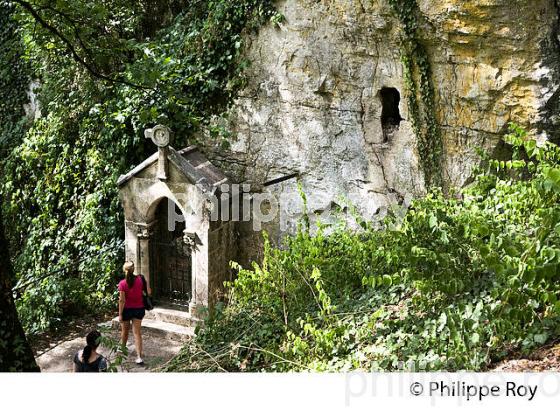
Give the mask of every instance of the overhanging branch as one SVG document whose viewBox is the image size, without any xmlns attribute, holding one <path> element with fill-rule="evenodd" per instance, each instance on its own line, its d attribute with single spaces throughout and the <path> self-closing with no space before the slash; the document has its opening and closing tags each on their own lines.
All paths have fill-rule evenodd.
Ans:
<svg viewBox="0 0 560 410">
<path fill-rule="evenodd" d="M 19 5 L 32 16 L 34 20 L 40 24 L 43 28 L 47 30 L 57 38 L 63 42 L 75 61 L 81 65 L 93 76 L 99 79 L 115 83 L 119 83 L 140 89 L 150 89 L 150 88 L 129 82 L 129 81 L 111 77 L 100 72 L 91 64 L 82 58 L 72 43 L 62 32 L 45 20 L 33 6 L 32 4 L 24 0 L 12 0 Z"/>
</svg>

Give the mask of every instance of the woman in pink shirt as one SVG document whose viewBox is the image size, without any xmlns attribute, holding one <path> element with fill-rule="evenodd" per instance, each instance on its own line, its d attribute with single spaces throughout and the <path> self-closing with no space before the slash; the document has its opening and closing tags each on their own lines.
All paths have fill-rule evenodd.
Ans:
<svg viewBox="0 0 560 410">
<path fill-rule="evenodd" d="M 145 308 L 143 299 L 144 279 L 142 275 L 134 275 L 134 262 L 126 262 L 123 266 L 123 270 L 125 274 L 125 279 L 121 280 L 118 286 L 119 294 L 119 319 L 121 323 L 121 343 L 126 346 L 128 339 L 130 328 L 130 321 L 132 325 L 137 355 L 136 364 L 143 364 L 143 350 L 141 330 L 142 319 L 145 317 Z M 151 289 L 147 285 L 147 293 L 151 296 Z"/>
</svg>

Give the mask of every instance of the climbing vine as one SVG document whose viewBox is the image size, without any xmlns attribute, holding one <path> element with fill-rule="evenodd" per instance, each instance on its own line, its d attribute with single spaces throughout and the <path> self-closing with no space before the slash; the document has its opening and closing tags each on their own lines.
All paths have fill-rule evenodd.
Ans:
<svg viewBox="0 0 560 410">
<path fill-rule="evenodd" d="M 401 23 L 403 28 L 402 49 L 402 59 L 406 84 L 408 88 L 408 104 L 413 127 L 418 138 L 418 150 L 427 186 L 439 186 L 443 185 L 442 168 L 443 145 L 439 126 L 436 117 L 434 90 L 431 80 L 431 69 L 426 50 L 419 37 L 418 12 L 418 6 L 416 0 L 389 0 L 390 5 Z"/>
</svg>

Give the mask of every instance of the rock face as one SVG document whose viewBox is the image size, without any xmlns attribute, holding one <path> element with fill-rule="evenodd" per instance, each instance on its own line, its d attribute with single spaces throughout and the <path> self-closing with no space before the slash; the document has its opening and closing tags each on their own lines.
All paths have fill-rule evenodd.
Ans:
<svg viewBox="0 0 560 410">
<path fill-rule="evenodd" d="M 213 154 L 234 180 L 251 184 L 252 190 L 270 192 L 280 198 L 280 214 L 265 226 L 277 238 L 293 229 L 303 210 L 297 191 L 296 179 L 300 181 L 308 201 L 308 210 L 313 217 L 332 206 L 349 215 L 348 201 L 366 218 L 371 218 L 380 208 L 402 200 L 406 195 L 421 195 L 426 189 L 415 134 L 411 123 L 400 46 L 402 27 L 386 0 L 289 0 L 278 2 L 278 9 L 287 19 L 278 26 L 269 25 L 250 39 L 247 56 L 253 62 L 246 75 L 249 80 L 229 114 L 228 125 L 235 135 L 231 149 Z M 468 179 L 472 166 L 479 162 L 474 148 L 495 149 L 510 120 L 519 123 L 541 138 L 554 138 L 560 72 L 557 5 L 554 0 L 437 0 L 417 0 L 421 40 L 427 51 L 435 95 L 436 120 L 440 125 L 444 148 L 443 173 L 447 186 L 462 186 Z M 261 234 L 248 229 L 241 232 L 242 241 L 252 241 Z M 252 242 L 245 242 L 245 249 L 253 248 Z"/>
<path fill-rule="evenodd" d="M 452 185 L 461 186 L 470 174 L 470 169 L 477 159 L 473 152 L 474 147 L 494 148 L 509 122 L 516 122 L 533 132 L 537 137 L 557 139 L 557 113 L 560 60 L 560 48 L 558 36 L 558 8 L 555 0 L 525 0 L 519 1 L 493 0 L 471 1 L 441 0 L 436 1 L 422 0 L 418 2 L 425 21 L 425 40 L 432 67 L 433 80 L 437 96 L 438 120 L 442 128 L 446 150 L 445 156 L 447 176 Z"/>
</svg>

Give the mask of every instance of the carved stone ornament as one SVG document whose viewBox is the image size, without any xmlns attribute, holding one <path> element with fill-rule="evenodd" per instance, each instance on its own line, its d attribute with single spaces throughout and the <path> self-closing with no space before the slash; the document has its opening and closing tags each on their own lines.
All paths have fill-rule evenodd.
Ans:
<svg viewBox="0 0 560 410">
<path fill-rule="evenodd" d="M 160 148 L 164 148 L 168 146 L 172 141 L 172 135 L 171 131 L 168 127 L 161 125 L 157 125 L 153 128 L 145 130 L 145 137 L 152 139 L 153 143 Z"/>
<path fill-rule="evenodd" d="M 153 231 L 152 226 L 148 225 L 143 225 L 138 224 L 137 226 L 136 224 L 137 230 L 137 238 L 141 240 L 143 239 L 146 240 L 150 238 L 153 234 Z"/>
<path fill-rule="evenodd" d="M 185 231 L 183 236 L 183 240 L 186 245 L 191 249 L 194 249 L 196 246 L 196 234 L 192 232 L 189 232 Z"/>
</svg>

